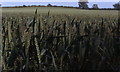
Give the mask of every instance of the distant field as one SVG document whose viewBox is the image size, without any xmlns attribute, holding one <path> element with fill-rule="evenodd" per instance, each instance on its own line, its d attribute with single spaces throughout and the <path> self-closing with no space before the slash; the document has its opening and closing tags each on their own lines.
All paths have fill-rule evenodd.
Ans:
<svg viewBox="0 0 120 72">
<path fill-rule="evenodd" d="M 78 9 L 68 8 L 54 7 L 27 7 L 23 8 L 2 8 L 2 11 L 3 15 L 6 14 L 24 14 L 22 15 L 26 14 L 24 15 L 29 14 L 34 14 L 35 9 L 38 9 L 38 13 L 40 14 L 44 14 L 48 13 L 49 10 L 51 14 L 65 14 L 69 15 L 78 16 L 79 17 L 81 15 L 86 15 L 95 16 L 93 15 L 97 16 L 95 15 L 106 16 L 118 16 L 118 11 L 116 10 L 84 10 Z"/>
</svg>

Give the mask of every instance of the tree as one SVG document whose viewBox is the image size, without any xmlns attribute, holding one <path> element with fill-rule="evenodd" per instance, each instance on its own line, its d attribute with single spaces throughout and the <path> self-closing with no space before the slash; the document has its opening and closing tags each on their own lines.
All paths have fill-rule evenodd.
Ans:
<svg viewBox="0 0 120 72">
<path fill-rule="evenodd" d="M 79 8 L 86 9 L 88 9 L 89 8 L 87 4 L 88 2 L 88 0 L 79 0 L 78 4 L 79 6 Z"/>
<path fill-rule="evenodd" d="M 99 8 L 97 4 L 93 4 L 92 8 L 94 9 L 98 9 Z"/>
<path fill-rule="evenodd" d="M 26 7 L 26 5 L 23 5 L 23 7 Z"/>
<path fill-rule="evenodd" d="M 50 7 L 53 5 L 49 4 L 46 6 Z"/>
<path fill-rule="evenodd" d="M 120 9 L 120 1 L 117 3 L 116 3 L 113 5 L 115 9 Z"/>
</svg>

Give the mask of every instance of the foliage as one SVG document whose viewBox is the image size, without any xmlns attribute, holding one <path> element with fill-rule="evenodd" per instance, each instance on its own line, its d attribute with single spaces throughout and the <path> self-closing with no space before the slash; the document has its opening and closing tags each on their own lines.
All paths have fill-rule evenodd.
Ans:
<svg viewBox="0 0 120 72">
<path fill-rule="evenodd" d="M 50 7 L 53 5 L 49 4 L 46 6 Z"/>
<path fill-rule="evenodd" d="M 78 2 L 79 8 L 86 9 L 88 9 L 89 8 L 87 4 L 89 2 L 86 0 L 81 0 Z"/>
<path fill-rule="evenodd" d="M 93 4 L 92 8 L 95 9 L 99 9 L 98 5 L 97 4 Z"/>
<path fill-rule="evenodd" d="M 26 7 L 26 5 L 23 5 L 23 7 Z"/>
<path fill-rule="evenodd" d="M 119 2 L 113 5 L 115 9 L 120 9 L 120 0 Z"/>
</svg>

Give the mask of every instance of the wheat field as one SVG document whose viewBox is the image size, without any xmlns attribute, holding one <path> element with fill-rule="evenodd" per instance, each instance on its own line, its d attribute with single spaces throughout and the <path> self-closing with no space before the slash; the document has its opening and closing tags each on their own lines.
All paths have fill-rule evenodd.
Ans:
<svg viewBox="0 0 120 72">
<path fill-rule="evenodd" d="M 74 71 L 78 70 L 83 71 L 88 70 L 96 70 L 96 72 L 99 72 L 99 70 L 105 70 L 120 71 L 120 52 L 119 30 L 120 32 L 119 26 L 119 22 L 118 11 L 116 10 L 85 10 L 77 9 L 65 8 L 43 7 L 38 8 L 36 7 L 32 7 L 30 8 L 3 8 L 2 11 L 2 70 L 5 71 L 15 71 L 26 72 L 31 70 L 34 72 L 45 71 L 49 72 L 58 71 L 70 71 L 68 70 Z"/>
</svg>

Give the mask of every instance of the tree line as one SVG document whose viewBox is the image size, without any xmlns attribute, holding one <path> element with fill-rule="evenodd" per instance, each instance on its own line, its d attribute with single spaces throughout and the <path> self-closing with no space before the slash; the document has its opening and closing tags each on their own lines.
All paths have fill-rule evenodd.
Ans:
<svg viewBox="0 0 120 72">
<path fill-rule="evenodd" d="M 65 6 L 60 6 L 49 4 L 48 3 L 47 7 L 64 7 L 71 8 L 75 8 L 86 9 L 104 9 L 102 10 L 111 9 L 118 9 L 116 10 L 120 9 L 120 1 L 117 3 L 113 4 L 113 7 L 115 8 L 99 8 L 98 4 L 94 4 L 93 3 L 92 8 L 89 8 L 88 3 L 89 3 L 88 0 L 79 0 L 79 1 L 78 3 L 79 7 Z M 19 8 L 20 7 L 46 7 L 46 6 L 42 5 L 37 5 L 39 6 L 35 5 L 30 5 L 32 6 L 28 5 L 29 6 L 24 5 L 22 6 L 14 6 Z M 0 8 L 2 6 L 0 3 Z"/>
<path fill-rule="evenodd" d="M 88 3 L 89 3 L 88 0 L 82 0 L 84 1 L 80 0 L 78 3 L 79 7 L 66 6 L 60 6 L 49 4 L 48 3 L 47 7 L 62 7 L 75 8 L 86 9 L 100 9 L 98 5 L 99 4 L 94 4 L 93 3 L 92 8 L 89 8 Z M 115 8 L 100 8 L 104 10 L 107 9 L 120 9 L 120 1 L 117 3 L 113 4 L 113 7 Z M 28 7 L 30 6 L 23 5 L 23 7 Z M 35 7 L 37 5 L 32 5 L 32 7 Z M 41 6 L 40 4 L 39 6 Z"/>
<path fill-rule="evenodd" d="M 88 6 L 88 2 L 89 4 L 88 0 L 79 0 L 78 4 L 79 6 L 79 8 L 86 9 L 90 9 Z M 120 9 L 120 1 L 117 3 L 113 4 L 114 9 Z M 91 9 L 99 9 L 98 4 L 93 4 Z M 104 7 L 103 9 L 105 9 Z M 109 9 L 110 9 L 110 8 L 109 7 Z"/>
</svg>

